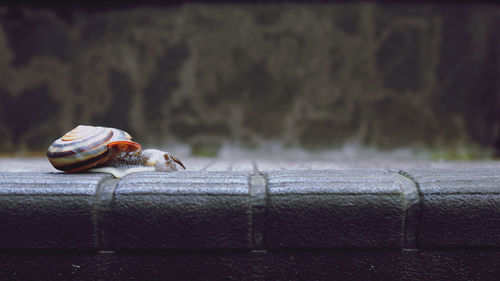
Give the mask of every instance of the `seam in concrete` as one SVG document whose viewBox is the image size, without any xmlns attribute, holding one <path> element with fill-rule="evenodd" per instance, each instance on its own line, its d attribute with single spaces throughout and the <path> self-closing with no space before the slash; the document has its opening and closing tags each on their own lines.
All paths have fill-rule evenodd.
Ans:
<svg viewBox="0 0 500 281">
<path fill-rule="evenodd" d="M 209 167 L 215 163 L 217 158 L 212 159 L 209 163 L 208 163 L 202 167 L 199 171 L 206 171 Z"/>
<path fill-rule="evenodd" d="M 404 219 L 403 224 L 403 249 L 417 249 L 417 239 L 419 227 L 418 226 L 419 217 L 420 201 L 420 192 L 418 183 L 410 174 L 402 170 L 400 170 L 396 173 L 400 176 L 397 178 L 402 190 L 403 196 Z"/>
<path fill-rule="evenodd" d="M 111 209 L 111 205 L 114 199 L 115 191 L 120 180 L 113 178 L 109 178 L 99 183 L 97 186 L 94 202 L 93 214 L 94 226 L 94 232 L 96 244 L 96 247 L 101 250 L 106 250 L 111 248 L 112 241 L 110 236 L 110 232 L 108 228 L 108 224 L 105 220 L 108 215 L 108 213 Z"/>
<path fill-rule="evenodd" d="M 264 243 L 263 245 L 265 226 L 265 220 L 267 205 L 268 192 L 267 181 L 266 177 L 262 174 L 252 174 L 249 179 L 250 210 L 250 216 L 249 220 L 250 228 L 250 241 L 249 246 L 251 250 L 256 251 L 264 251 Z"/>
</svg>

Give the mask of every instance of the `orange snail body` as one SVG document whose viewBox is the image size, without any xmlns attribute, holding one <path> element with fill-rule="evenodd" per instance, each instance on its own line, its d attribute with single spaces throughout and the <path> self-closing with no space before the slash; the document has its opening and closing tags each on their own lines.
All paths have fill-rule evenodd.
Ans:
<svg viewBox="0 0 500 281">
<path fill-rule="evenodd" d="M 48 150 L 47 155 L 50 162 L 56 169 L 67 172 L 79 172 L 84 171 L 98 167 L 136 167 L 145 166 L 154 167 L 154 170 L 163 171 L 177 171 L 176 163 L 185 168 L 182 162 L 167 152 L 151 149 L 142 150 L 141 146 L 138 143 L 131 141 L 131 137 L 127 132 L 113 128 L 80 125 L 75 128 L 63 136 L 52 143 Z"/>
</svg>

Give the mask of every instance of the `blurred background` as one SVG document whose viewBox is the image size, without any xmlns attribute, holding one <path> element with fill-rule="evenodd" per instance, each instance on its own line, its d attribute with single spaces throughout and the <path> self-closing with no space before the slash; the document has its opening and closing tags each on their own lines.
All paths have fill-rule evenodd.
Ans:
<svg viewBox="0 0 500 281">
<path fill-rule="evenodd" d="M 215 156 L 228 147 L 250 151 L 297 150 L 315 153 L 337 150 L 409 151 L 410 155 L 421 152 L 434 159 L 484 159 L 500 154 L 500 6 L 491 3 L 463 4 L 348 2 L 284 2 L 274 3 L 211 3 L 181 2 L 174 5 L 127 2 L 123 4 L 0 4 L 0 155 L 42 155 L 52 141 L 79 124 L 109 126 L 126 130 L 144 146 L 178 149 L 195 156 Z"/>
</svg>

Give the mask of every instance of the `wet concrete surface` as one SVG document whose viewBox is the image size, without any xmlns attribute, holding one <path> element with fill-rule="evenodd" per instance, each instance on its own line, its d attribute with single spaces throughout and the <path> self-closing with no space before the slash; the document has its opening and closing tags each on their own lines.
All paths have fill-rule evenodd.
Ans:
<svg viewBox="0 0 500 281">
<path fill-rule="evenodd" d="M 490 161 L 462 162 L 433 161 L 384 157 L 359 158 L 283 156 L 227 156 L 215 158 L 180 157 L 188 169 L 166 174 L 158 172 L 134 173 L 117 180 L 106 174 L 65 174 L 54 169 L 46 158 L 0 158 L 0 215 L 2 227 L 0 234 L 0 280 L 221 280 L 330 280 L 333 275 L 338 280 L 498 280 L 500 255 L 500 162 Z"/>
<path fill-rule="evenodd" d="M 375 158 L 373 157 L 365 159 L 361 158 L 351 159 L 324 159 L 312 157 L 296 157 L 288 155 L 281 156 L 256 158 L 246 157 L 219 157 L 215 158 L 195 157 L 183 157 L 182 160 L 187 169 L 184 171 L 239 171 L 260 172 L 286 170 L 334 170 L 367 169 L 385 169 L 394 170 L 417 169 L 455 169 L 500 168 L 500 161 L 491 160 L 485 161 L 440 161 L 401 159 L 393 159 L 386 157 Z M 53 173 L 59 171 L 53 168 L 46 158 L 42 157 L 18 158 L 0 158 L 0 172 L 49 172 Z"/>
</svg>

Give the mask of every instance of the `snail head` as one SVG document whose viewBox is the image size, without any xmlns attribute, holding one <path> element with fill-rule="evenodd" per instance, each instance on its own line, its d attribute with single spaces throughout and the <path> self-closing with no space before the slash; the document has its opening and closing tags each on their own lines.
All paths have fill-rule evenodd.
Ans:
<svg viewBox="0 0 500 281">
<path fill-rule="evenodd" d="M 176 165 L 178 164 L 185 169 L 184 164 L 177 158 L 170 153 L 154 149 L 147 149 L 142 151 L 142 155 L 146 160 L 144 164 L 146 166 L 154 166 L 156 171 L 176 171 L 178 170 Z"/>
</svg>

